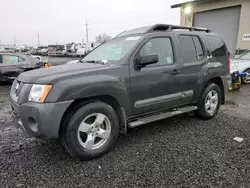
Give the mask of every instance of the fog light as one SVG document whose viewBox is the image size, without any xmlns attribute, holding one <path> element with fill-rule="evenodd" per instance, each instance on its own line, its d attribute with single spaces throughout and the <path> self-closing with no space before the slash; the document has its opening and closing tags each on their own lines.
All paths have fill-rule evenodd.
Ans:
<svg viewBox="0 0 250 188">
<path fill-rule="evenodd" d="M 37 132 L 38 130 L 38 126 L 37 122 L 34 118 L 30 117 L 29 116 L 28 121 L 30 129 L 34 132 Z"/>
</svg>

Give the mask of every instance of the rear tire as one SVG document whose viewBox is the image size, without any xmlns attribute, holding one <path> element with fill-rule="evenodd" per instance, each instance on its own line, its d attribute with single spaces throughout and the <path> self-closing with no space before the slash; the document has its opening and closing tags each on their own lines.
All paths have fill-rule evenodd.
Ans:
<svg viewBox="0 0 250 188">
<path fill-rule="evenodd" d="M 74 114 L 70 119 L 62 133 L 62 141 L 63 145 L 68 153 L 73 157 L 75 157 L 81 160 L 87 160 L 96 158 L 101 156 L 109 151 L 114 145 L 117 139 L 119 132 L 119 126 L 118 119 L 116 113 L 112 107 L 107 104 L 103 102 L 92 102 L 83 106 L 78 110 Z"/>
<path fill-rule="evenodd" d="M 220 107 L 221 101 L 221 91 L 218 85 L 214 83 L 212 83 L 208 85 L 204 91 L 198 103 L 198 110 L 196 111 L 196 115 L 197 115 L 203 119 L 207 120 L 210 119 L 211 119 L 216 116 Z"/>
</svg>

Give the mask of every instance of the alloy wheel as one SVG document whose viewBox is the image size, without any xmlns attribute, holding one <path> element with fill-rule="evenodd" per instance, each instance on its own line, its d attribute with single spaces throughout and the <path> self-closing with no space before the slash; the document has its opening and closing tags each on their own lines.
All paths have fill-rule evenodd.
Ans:
<svg viewBox="0 0 250 188">
<path fill-rule="evenodd" d="M 206 111 L 210 114 L 213 114 L 215 112 L 218 105 L 218 94 L 215 90 L 211 90 L 207 95 L 205 101 L 205 107 Z"/>
<path fill-rule="evenodd" d="M 111 125 L 110 121 L 107 116 L 101 113 L 95 113 L 86 117 L 81 123 L 78 129 L 78 140 L 82 147 L 88 150 L 93 150 L 97 149 L 101 147 L 105 144 L 109 137 L 111 132 Z"/>
</svg>

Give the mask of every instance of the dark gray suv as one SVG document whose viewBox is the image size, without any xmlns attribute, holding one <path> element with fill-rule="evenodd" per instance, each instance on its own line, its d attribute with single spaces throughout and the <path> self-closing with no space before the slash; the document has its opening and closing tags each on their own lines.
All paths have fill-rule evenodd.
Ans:
<svg viewBox="0 0 250 188">
<path fill-rule="evenodd" d="M 102 155 L 110 150 L 115 143 L 119 133 L 126 133 L 128 129 L 176 115 L 193 111 L 200 117 L 204 119 L 213 118 L 217 113 L 221 104 L 225 103 L 225 95 L 230 81 L 229 68 L 229 58 L 226 46 L 222 39 L 207 29 L 201 28 L 175 26 L 171 25 L 158 24 L 156 25 L 126 31 L 97 48 L 77 63 L 58 66 L 26 72 L 22 73 L 14 82 L 11 91 L 11 104 L 15 121 L 17 125 L 22 127 L 29 135 L 40 138 L 60 138 L 69 154 L 80 159 L 91 159 Z"/>
</svg>

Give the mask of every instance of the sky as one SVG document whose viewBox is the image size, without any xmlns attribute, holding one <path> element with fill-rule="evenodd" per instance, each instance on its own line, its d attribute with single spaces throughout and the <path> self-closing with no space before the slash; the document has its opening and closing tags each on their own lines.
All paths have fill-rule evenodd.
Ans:
<svg viewBox="0 0 250 188">
<path fill-rule="evenodd" d="M 70 0 L 1 0 L 0 23 L 0 44 L 14 44 L 14 37 L 15 37 L 17 45 L 38 45 L 38 39 L 37 35 L 39 31 L 40 45 L 59 44 L 65 44 L 71 42 L 82 42 L 82 40 L 86 41 L 86 20 L 88 23 L 89 41 L 94 42 L 97 35 L 104 33 L 113 37 L 125 30 L 127 30 L 142 26 L 151 25 L 157 23 L 176 24 L 180 24 L 180 9 L 171 9 L 169 6 L 186 1 L 184 0 Z"/>
</svg>

